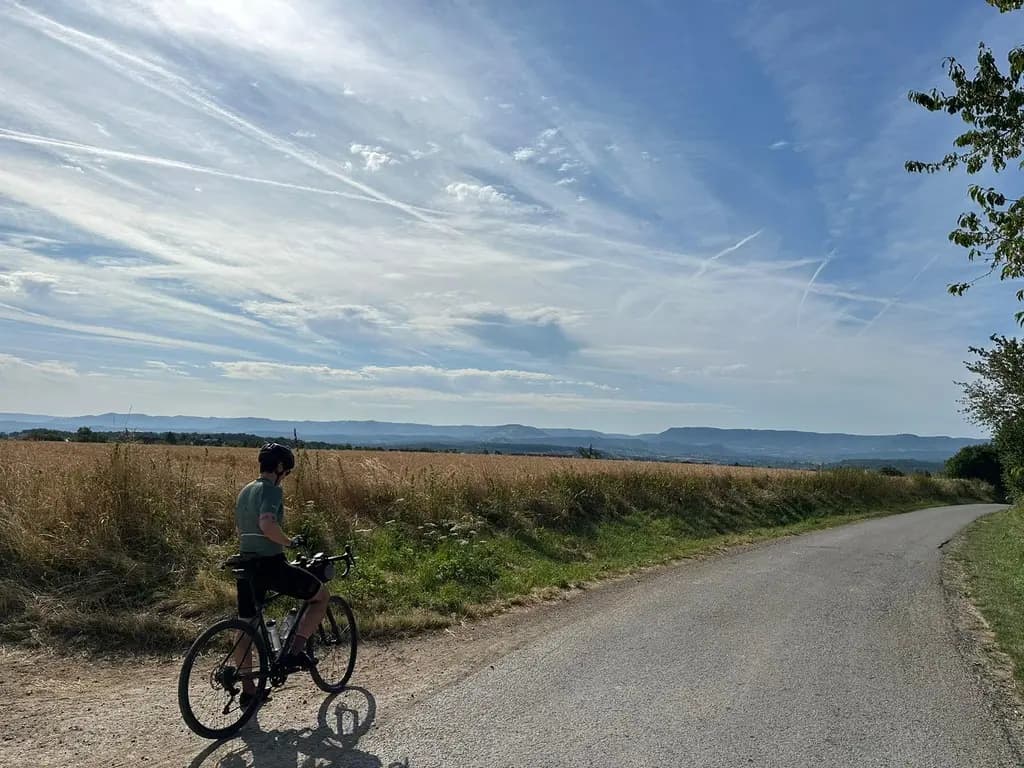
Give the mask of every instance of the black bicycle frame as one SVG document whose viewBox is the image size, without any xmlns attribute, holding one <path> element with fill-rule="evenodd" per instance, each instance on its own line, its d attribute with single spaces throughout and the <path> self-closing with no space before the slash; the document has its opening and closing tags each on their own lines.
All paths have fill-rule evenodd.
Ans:
<svg viewBox="0 0 1024 768">
<path fill-rule="evenodd" d="M 259 621 L 259 628 L 267 648 L 271 650 L 274 655 L 275 666 L 279 655 L 286 653 L 302 619 L 308 609 L 308 602 L 304 601 L 298 611 L 293 622 L 288 631 L 287 636 L 279 637 L 281 644 L 281 650 L 277 651 L 273 649 L 270 639 L 269 631 L 266 626 L 264 611 L 266 607 L 279 598 L 285 596 L 280 593 L 273 593 L 265 599 L 262 606 L 258 607 L 257 614 Z"/>
</svg>

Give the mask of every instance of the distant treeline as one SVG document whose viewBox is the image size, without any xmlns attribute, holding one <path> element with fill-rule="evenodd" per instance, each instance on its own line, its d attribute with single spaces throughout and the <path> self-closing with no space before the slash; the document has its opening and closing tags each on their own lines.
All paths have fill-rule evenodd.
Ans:
<svg viewBox="0 0 1024 768">
<path fill-rule="evenodd" d="M 474 445 L 453 446 L 418 444 L 406 445 L 372 446 L 281 437 L 271 437 L 242 433 L 222 433 L 122 431 L 96 431 L 84 426 L 75 431 L 37 428 L 8 433 L 0 432 L 0 439 L 35 441 L 103 443 L 125 443 L 227 447 L 259 447 L 268 442 L 279 442 L 293 447 L 310 449 L 408 452 L 445 453 L 476 453 L 500 455 L 504 453 L 517 455 L 595 458 L 616 458 L 589 447 L 548 449 L 544 446 L 504 446 L 505 450 Z"/>
<path fill-rule="evenodd" d="M 36 428 L 10 433 L 0 433 L 0 440 L 102 443 L 137 443 L 142 444 L 256 448 L 268 442 L 280 442 L 294 447 L 310 449 L 394 452 L 451 453 L 536 456 L 623 460 L 693 464 L 715 464 L 724 466 L 804 469 L 815 470 L 848 467 L 877 472 L 892 476 L 919 474 L 927 475 L 943 473 L 943 465 L 938 463 L 896 459 L 849 460 L 829 465 L 795 461 L 762 461 L 738 462 L 726 460 L 664 457 L 645 457 L 619 456 L 589 447 L 570 448 L 528 444 L 505 444 L 500 448 L 479 443 L 468 443 L 456 445 L 433 445 L 421 443 L 401 445 L 373 446 L 280 437 L 271 437 L 242 433 L 159 432 L 133 431 L 96 431 L 84 426 L 73 432 L 53 429 Z"/>
<path fill-rule="evenodd" d="M 119 431 L 115 432 L 95 431 L 88 427 L 81 427 L 75 432 L 41 428 L 30 429 L 11 433 L 0 433 L 0 439 L 41 441 L 105 443 L 128 442 L 146 444 L 181 445 L 228 447 L 258 447 L 268 442 L 278 442 L 294 445 L 295 439 L 282 437 L 269 437 L 240 433 L 225 433 L 163 432 Z M 299 447 L 315 449 L 365 450 L 354 445 L 302 440 L 298 442 Z"/>
</svg>

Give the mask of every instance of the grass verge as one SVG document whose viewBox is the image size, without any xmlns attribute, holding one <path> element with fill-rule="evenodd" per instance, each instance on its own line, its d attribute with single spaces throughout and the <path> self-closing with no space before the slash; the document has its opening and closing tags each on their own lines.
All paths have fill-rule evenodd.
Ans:
<svg viewBox="0 0 1024 768">
<path fill-rule="evenodd" d="M 858 516 L 985 499 L 988 490 L 980 485 L 920 476 L 894 478 L 859 470 L 811 472 L 747 472 L 700 469 L 690 474 L 658 465 L 584 472 L 561 468 L 544 474 L 461 474 L 429 471 L 413 475 L 356 472 L 317 454 L 301 456 L 298 470 L 288 482 L 286 530 L 305 533 L 317 548 L 334 551 L 351 540 L 360 559 L 354 579 L 331 586 L 351 598 L 365 635 L 386 635 L 435 627 L 497 610 L 508 604 L 639 568 L 746 542 L 848 522 Z M 205 623 L 234 609 L 234 583 L 217 566 L 235 547 L 232 504 L 238 485 L 209 470 L 210 462 L 170 461 L 156 449 L 123 445 L 42 471 L 21 450 L 0 456 L 0 473 L 9 480 L 0 490 L 0 640 L 30 645 L 95 650 L 175 651 L 187 645 Z"/>
<path fill-rule="evenodd" d="M 1012 661 L 1017 686 L 1024 686 L 1024 506 L 1018 506 L 979 519 L 967 529 L 959 556 L 967 576 L 969 597 L 981 613 L 994 634 L 998 646 Z"/>
</svg>

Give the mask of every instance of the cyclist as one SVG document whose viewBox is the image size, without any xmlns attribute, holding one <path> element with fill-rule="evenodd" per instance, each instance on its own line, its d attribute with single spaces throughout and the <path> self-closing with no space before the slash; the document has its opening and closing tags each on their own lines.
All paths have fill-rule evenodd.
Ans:
<svg viewBox="0 0 1024 768">
<path fill-rule="evenodd" d="M 301 537 L 288 538 L 282 527 L 284 512 L 282 481 L 295 467 L 295 458 L 292 450 L 283 444 L 267 443 L 258 452 L 260 476 L 242 489 L 237 498 L 235 514 L 236 526 L 240 536 L 240 552 L 245 559 L 250 578 L 239 580 L 237 598 L 239 618 L 248 619 L 256 616 L 256 604 L 264 598 L 266 591 L 270 590 L 307 601 L 307 606 L 289 648 L 283 649 L 279 662 L 283 667 L 291 669 L 308 669 L 316 662 L 306 650 L 306 641 L 325 615 L 330 595 L 321 582 L 309 572 L 288 563 L 283 548 L 300 544 Z M 247 707 L 256 690 L 252 680 L 245 677 L 240 704 L 243 708 Z M 239 666 L 247 670 L 251 665 L 251 654 L 247 648 Z"/>
</svg>

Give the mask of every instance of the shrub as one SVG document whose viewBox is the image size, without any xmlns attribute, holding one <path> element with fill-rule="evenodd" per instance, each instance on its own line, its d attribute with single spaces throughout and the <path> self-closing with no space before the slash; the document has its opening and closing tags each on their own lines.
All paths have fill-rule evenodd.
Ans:
<svg viewBox="0 0 1024 768">
<path fill-rule="evenodd" d="M 1007 495 L 1015 501 L 1024 501 L 1024 416 L 1019 418 L 1007 420 L 997 432 L 994 441 L 999 453 L 999 458 L 1002 464 L 1002 477 Z"/>
<path fill-rule="evenodd" d="M 946 462 L 945 468 L 947 476 L 953 478 L 981 480 L 992 485 L 1000 499 L 1004 497 L 1006 490 L 1003 479 L 1003 465 L 998 447 L 992 443 L 965 446 Z"/>
</svg>

